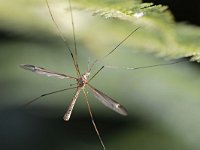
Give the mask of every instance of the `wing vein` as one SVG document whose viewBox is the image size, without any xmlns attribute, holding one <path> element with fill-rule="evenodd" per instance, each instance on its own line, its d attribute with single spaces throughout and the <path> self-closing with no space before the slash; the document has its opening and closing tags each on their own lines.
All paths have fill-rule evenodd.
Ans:
<svg viewBox="0 0 200 150">
<path fill-rule="evenodd" d="M 92 92 L 97 99 L 103 104 L 107 107 L 120 114 L 126 116 L 128 114 L 125 108 L 116 101 L 111 98 L 102 92 L 96 89 L 89 84 L 88 85 L 89 87 Z"/>
<path fill-rule="evenodd" d="M 66 78 L 71 79 L 77 79 L 77 78 L 64 74 L 51 71 L 48 70 L 44 68 L 35 66 L 33 65 L 25 64 L 21 64 L 20 67 L 26 70 L 28 70 L 38 74 L 44 75 L 50 77 L 56 77 L 62 79 Z"/>
</svg>

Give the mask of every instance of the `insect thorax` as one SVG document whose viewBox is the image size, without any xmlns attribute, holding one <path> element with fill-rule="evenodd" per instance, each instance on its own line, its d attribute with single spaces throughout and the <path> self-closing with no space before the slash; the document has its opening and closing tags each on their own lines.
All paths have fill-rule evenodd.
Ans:
<svg viewBox="0 0 200 150">
<path fill-rule="evenodd" d="M 81 75 L 81 76 L 77 81 L 78 87 L 84 87 L 87 83 L 87 79 L 90 74 L 89 72 L 84 73 L 86 74 Z"/>
</svg>

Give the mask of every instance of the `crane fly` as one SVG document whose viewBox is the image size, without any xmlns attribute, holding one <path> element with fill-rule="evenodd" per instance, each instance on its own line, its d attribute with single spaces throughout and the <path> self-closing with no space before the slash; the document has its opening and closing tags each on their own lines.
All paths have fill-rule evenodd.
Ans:
<svg viewBox="0 0 200 150">
<path fill-rule="evenodd" d="M 42 97 L 56 93 L 61 92 L 72 89 L 76 89 L 76 91 L 72 100 L 63 117 L 64 121 L 69 121 L 70 118 L 75 104 L 80 92 L 83 91 L 84 96 L 86 101 L 91 120 L 95 130 L 102 145 L 104 150 L 106 149 L 103 142 L 96 125 L 94 121 L 93 115 L 88 101 L 88 97 L 86 92 L 85 90 L 85 86 L 88 86 L 91 92 L 99 101 L 107 107 L 116 112 L 124 116 L 128 114 L 126 109 L 120 104 L 116 101 L 102 92 L 93 87 L 90 83 L 90 81 L 105 67 L 103 66 L 89 79 L 90 72 L 95 64 L 100 60 L 95 60 L 87 70 L 86 73 L 82 74 L 81 75 L 80 71 L 77 58 L 77 51 L 76 44 L 75 29 L 74 25 L 72 9 L 70 0 L 69 1 L 69 5 L 71 18 L 71 22 L 73 31 L 74 49 L 74 51 L 71 50 L 60 29 L 54 18 L 49 4 L 47 0 L 45 0 L 46 4 L 52 20 L 56 27 L 58 31 L 60 36 L 64 42 L 67 48 L 67 49 L 71 56 L 73 63 L 77 76 L 78 77 L 74 77 L 66 74 L 54 72 L 44 68 L 28 64 L 21 64 L 20 67 L 24 69 L 38 74 L 47 76 L 48 77 L 53 77 L 61 79 L 66 79 L 75 80 L 76 82 L 76 86 L 67 88 L 61 90 L 55 91 L 49 93 L 43 94 L 27 103 L 26 105 L 28 105 L 36 101 Z M 102 58 L 102 59 L 106 57 L 116 50 L 119 46 L 131 36 L 138 29 L 139 28 L 135 29 L 126 37 L 113 49 L 106 55 Z"/>
<path fill-rule="evenodd" d="M 44 94 L 29 102 L 28 104 L 33 102 L 44 96 L 52 94 L 56 92 L 59 92 L 71 89 L 75 89 L 76 88 L 76 91 L 74 96 L 69 107 L 66 112 L 63 118 L 67 122 L 70 118 L 73 108 L 81 90 L 82 90 L 85 96 L 87 97 L 85 90 L 84 91 L 85 86 L 88 86 L 90 90 L 99 101 L 107 107 L 120 114 L 126 116 L 127 114 L 127 112 L 125 108 L 117 102 L 102 92 L 98 90 L 88 83 L 91 81 L 92 77 L 89 81 L 88 78 L 90 74 L 91 73 L 87 71 L 86 73 L 81 75 L 79 78 L 75 77 L 60 73 L 53 72 L 41 67 L 37 67 L 33 65 L 25 64 L 21 64 L 20 67 L 26 70 L 32 71 L 32 72 L 50 77 L 55 77 L 61 79 L 71 79 L 76 81 L 76 87 L 71 87 L 69 88 Z M 104 68 L 104 66 L 102 66 L 93 77 L 97 75 L 98 72 Z"/>
<path fill-rule="evenodd" d="M 48 77 L 53 77 L 61 79 L 68 79 L 76 81 L 76 84 L 72 84 L 76 86 L 63 89 L 44 94 L 34 99 L 27 103 L 25 104 L 28 105 L 32 103 L 45 96 L 60 92 L 66 91 L 72 89 L 76 89 L 76 91 L 72 100 L 63 117 L 64 121 L 69 121 L 70 118 L 75 104 L 78 97 L 81 91 L 83 92 L 87 105 L 90 117 L 95 130 L 99 139 L 104 150 L 106 149 L 102 139 L 96 125 L 94 121 L 93 115 L 88 101 L 88 97 L 85 88 L 87 86 L 96 98 L 104 105 L 114 111 L 120 114 L 120 115 L 127 116 L 127 111 L 123 106 L 113 99 L 102 92 L 93 87 L 90 83 L 90 82 L 104 67 L 113 68 L 117 68 L 119 67 L 109 66 L 103 66 L 90 78 L 89 78 L 91 70 L 96 63 L 110 55 L 132 35 L 137 31 L 140 27 L 137 28 L 132 31 L 117 45 L 105 55 L 100 59 L 96 59 L 88 68 L 84 74 L 81 74 L 80 71 L 78 63 L 77 54 L 78 56 L 76 45 L 76 40 L 74 23 L 72 9 L 70 0 L 68 0 L 69 2 L 69 8 L 70 12 L 73 37 L 74 44 L 74 48 L 73 52 L 70 48 L 59 27 L 55 20 L 50 7 L 48 0 L 45 0 L 50 16 L 58 31 L 61 38 L 64 42 L 67 48 L 67 49 L 71 56 L 73 63 L 77 76 L 78 77 L 74 77 L 67 74 L 59 73 L 40 67 L 28 64 L 21 64 L 20 67 L 24 69 L 38 74 L 47 76 Z M 157 67 L 158 66 L 169 65 L 181 62 L 182 61 L 177 61 L 179 62 L 175 62 L 164 64 L 158 64 L 154 65 L 146 66 L 131 68 L 127 68 L 125 69 L 132 70 L 133 70 L 145 68 Z"/>
</svg>

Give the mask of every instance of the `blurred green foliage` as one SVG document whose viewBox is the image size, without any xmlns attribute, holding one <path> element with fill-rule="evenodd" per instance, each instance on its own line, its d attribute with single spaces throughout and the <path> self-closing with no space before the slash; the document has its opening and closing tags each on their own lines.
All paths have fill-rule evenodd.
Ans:
<svg viewBox="0 0 200 150">
<path fill-rule="evenodd" d="M 77 150 L 82 149 L 87 150 L 102 149 L 90 121 L 83 95 L 80 95 L 69 123 L 64 123 L 62 117 L 75 91 L 70 91 L 46 97 L 25 109 L 18 109 L 24 103 L 41 94 L 67 87 L 71 82 L 37 75 L 19 68 L 19 64 L 24 63 L 32 64 L 68 74 L 75 75 L 71 59 L 51 20 L 45 1 L 33 0 L 12 0 L 8 1 L 2 0 L 0 7 L 0 28 L 2 34 L 0 44 L 0 87 L 1 91 L 0 112 L 1 123 L 0 128 L 0 149 L 51 149 L 60 150 L 68 149 Z M 105 68 L 91 83 L 95 87 L 104 92 L 127 108 L 129 116 L 123 117 L 102 106 L 89 91 L 89 98 L 97 125 L 108 150 L 130 150 L 134 149 L 141 150 L 198 150 L 200 146 L 199 142 L 200 134 L 199 124 L 200 120 L 199 65 L 189 62 L 169 66 L 137 70 L 130 70 Z M 168 62 L 149 54 L 149 52 L 168 59 L 180 58 L 192 55 L 193 60 L 199 61 L 199 28 L 183 23 L 175 23 L 172 15 L 166 6 L 147 4 L 143 4 L 139 1 L 106 1 L 88 0 L 81 1 L 75 0 L 73 4 L 73 9 L 77 40 L 78 48 L 78 60 L 83 74 L 87 68 L 88 60 L 92 61 L 105 55 L 133 30 L 139 26 L 142 27 L 112 54 L 103 61 L 95 66 L 91 73 L 93 74 L 103 65 L 109 65 L 133 67 L 164 63 Z M 73 47 L 71 24 L 67 2 L 63 0 L 58 1 L 53 0 L 49 2 L 56 20 L 69 43 Z"/>
<path fill-rule="evenodd" d="M 186 57 L 190 56 L 192 58 L 191 60 L 199 62 L 200 32 L 199 27 L 194 26 L 183 23 L 176 23 L 171 12 L 167 8 L 167 6 L 157 5 L 153 5 L 153 3 L 143 3 L 139 0 L 132 1 L 126 0 L 128 1 L 104 1 L 102 6 L 102 1 L 98 3 L 99 2 L 91 0 L 88 2 L 93 4 L 91 8 L 95 15 L 99 15 L 108 18 L 116 18 L 122 20 L 126 20 L 134 25 L 142 27 L 146 31 L 140 32 L 141 36 L 140 38 L 137 38 L 137 42 L 138 49 L 148 52 L 153 52 L 159 56 L 168 58 L 172 59 L 177 58 Z M 79 3 L 84 4 L 80 0 Z M 84 8 L 88 6 L 83 5 Z"/>
</svg>

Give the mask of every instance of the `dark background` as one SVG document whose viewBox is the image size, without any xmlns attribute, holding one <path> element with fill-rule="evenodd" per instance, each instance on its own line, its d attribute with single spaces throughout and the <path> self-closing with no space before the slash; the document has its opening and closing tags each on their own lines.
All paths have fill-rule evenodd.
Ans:
<svg viewBox="0 0 200 150">
<path fill-rule="evenodd" d="M 188 1 L 184 0 L 145 0 L 142 2 L 153 2 L 155 4 L 161 4 L 169 6 L 169 8 L 173 14 L 177 22 L 185 22 L 196 25 L 200 25 L 200 1 L 196 0 L 192 0 Z"/>
</svg>

